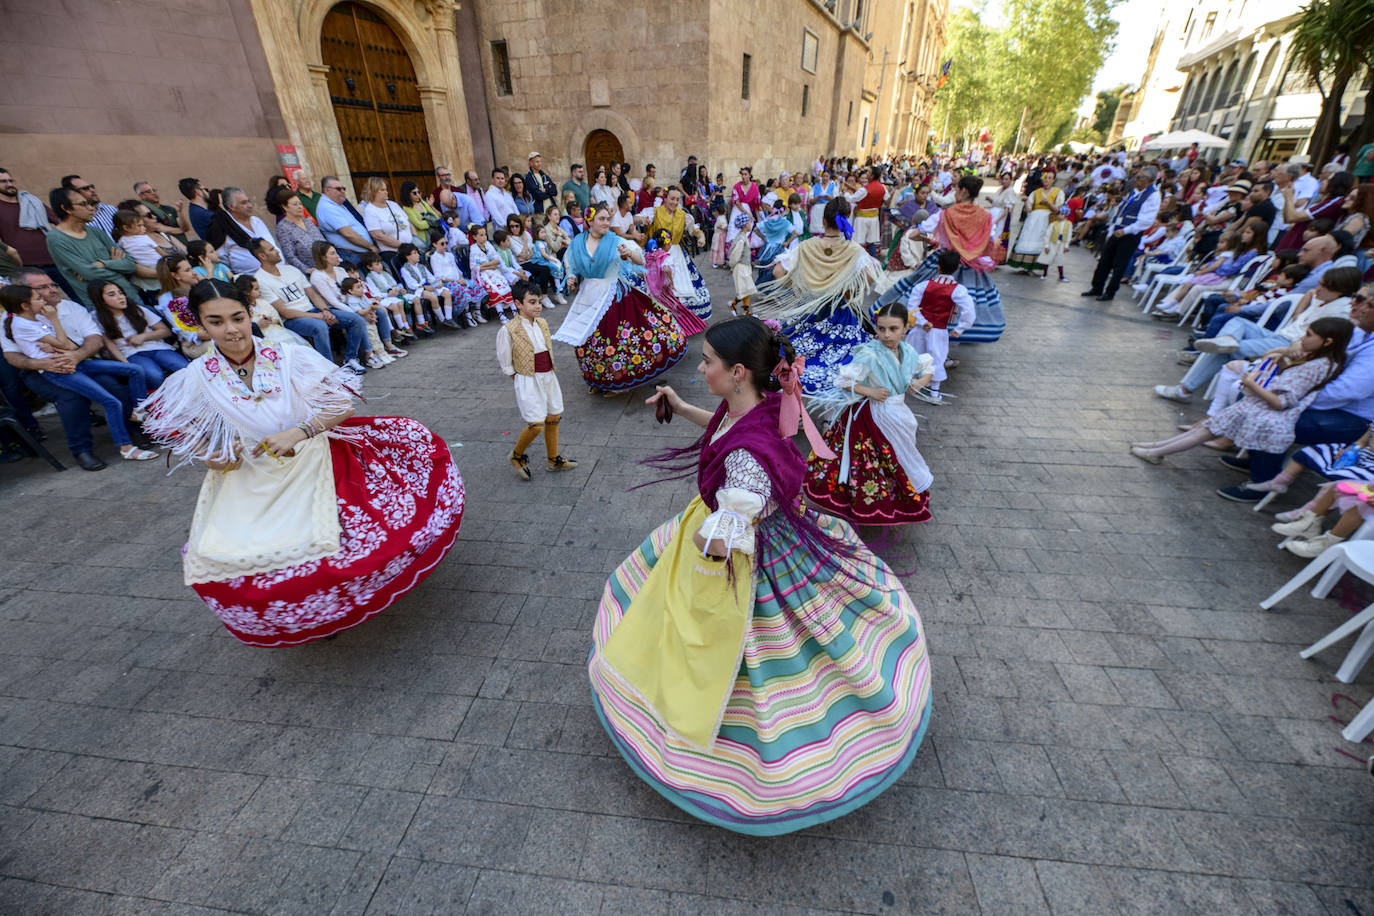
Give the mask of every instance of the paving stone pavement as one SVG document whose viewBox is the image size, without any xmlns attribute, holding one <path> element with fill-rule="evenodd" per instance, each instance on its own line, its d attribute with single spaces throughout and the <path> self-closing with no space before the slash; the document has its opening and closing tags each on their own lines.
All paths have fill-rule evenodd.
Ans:
<svg viewBox="0 0 1374 916">
<path fill-rule="evenodd" d="M 607 574 L 651 529 L 688 501 L 690 484 L 629 491 L 648 476 L 634 461 L 693 432 L 685 423 L 660 428 L 633 398 L 594 398 L 581 387 L 569 349 L 556 351 L 568 400 L 563 451 L 582 463 L 574 473 L 517 482 L 504 460 L 520 421 L 493 357 L 493 324 L 415 347 L 412 357 L 368 377 L 366 412 L 415 415 L 455 444 L 469 499 L 458 545 L 427 582 L 386 613 L 332 642 L 272 651 L 238 645 L 181 582 L 178 559 L 200 476 L 148 464 L 55 474 L 35 461 L 0 468 L 0 497 L 9 529 L 0 578 L 0 913 L 1043 913 L 1374 914 L 1374 785 L 1354 758 L 1374 751 L 1342 741 L 1338 724 L 1374 694 L 1374 666 L 1350 686 L 1333 680 L 1343 648 L 1304 662 L 1297 652 L 1346 617 L 1340 601 L 1297 596 L 1268 614 L 1257 603 L 1302 565 L 1275 549 L 1267 518 L 1211 495 L 1235 477 L 1202 449 L 1148 468 L 1125 453 L 1130 437 L 1167 433 L 1186 410 L 1149 396 L 1148 385 L 1176 379 L 1177 330 L 1143 320 L 1127 299 L 1106 306 L 1077 297 L 1092 262 L 1072 250 L 1067 285 L 999 273 L 1010 331 L 998 345 L 962 348 L 948 407 L 924 407 L 920 444 L 936 475 L 933 523 L 903 532 L 882 552 L 900 571 L 927 625 L 936 689 L 933 724 L 915 764 L 896 786 L 857 813 L 808 831 L 772 840 L 738 836 L 691 820 L 642 784 L 615 754 L 590 708 L 584 667 L 594 609 Z M 704 404 L 692 357 L 670 374 L 682 393 Z M 728 301 L 728 276 L 706 270 L 718 303 Z"/>
</svg>

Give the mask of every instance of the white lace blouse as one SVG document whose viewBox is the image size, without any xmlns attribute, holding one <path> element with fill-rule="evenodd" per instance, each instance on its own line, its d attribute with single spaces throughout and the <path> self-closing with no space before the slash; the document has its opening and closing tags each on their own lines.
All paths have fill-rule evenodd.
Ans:
<svg viewBox="0 0 1374 916">
<path fill-rule="evenodd" d="M 716 493 L 717 508 L 703 523 L 699 532 L 706 541 L 721 540 L 728 550 L 736 550 L 752 556 L 755 546 L 754 529 L 758 518 L 771 512 L 775 507 L 771 495 L 771 481 L 765 469 L 747 449 L 736 449 L 727 454 L 725 460 L 726 478 L 724 484 Z"/>
</svg>

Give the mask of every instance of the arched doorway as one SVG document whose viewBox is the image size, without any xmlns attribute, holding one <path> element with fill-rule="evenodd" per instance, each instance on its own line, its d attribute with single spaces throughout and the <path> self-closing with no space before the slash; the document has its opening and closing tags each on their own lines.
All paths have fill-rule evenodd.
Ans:
<svg viewBox="0 0 1374 916">
<path fill-rule="evenodd" d="M 597 167 L 603 165 L 609 166 L 613 162 L 625 162 L 625 155 L 621 143 L 615 134 L 607 130 L 598 129 L 590 132 L 584 142 L 584 159 L 589 183 Z"/>
<path fill-rule="evenodd" d="M 321 32 L 322 61 L 329 66 L 328 89 L 355 192 L 359 197 L 369 177 L 387 178 L 392 198 L 398 198 L 401 182 L 414 180 L 426 194 L 434 186 L 433 163 L 416 75 L 406 49 L 390 26 L 371 10 L 357 3 L 345 2 L 334 6 L 325 17 Z"/>
</svg>

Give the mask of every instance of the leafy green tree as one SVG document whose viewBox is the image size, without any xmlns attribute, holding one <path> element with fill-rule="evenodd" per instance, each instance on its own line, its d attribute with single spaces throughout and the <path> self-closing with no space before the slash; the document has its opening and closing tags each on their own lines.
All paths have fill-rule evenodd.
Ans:
<svg viewBox="0 0 1374 916">
<path fill-rule="evenodd" d="M 946 56 L 954 61 L 949 82 L 937 95 L 935 124 L 942 129 L 947 116 L 949 135 L 970 140 L 984 126 L 990 130 L 998 149 L 1047 149 L 1062 142 L 1072 124 L 1074 111 L 1111 48 L 1117 25 L 1109 14 L 1116 0 L 1007 0 L 1004 10 L 1008 25 L 989 25 L 986 6 L 957 9 L 950 17 Z"/>
<path fill-rule="evenodd" d="M 1295 65 L 1305 71 L 1316 84 L 1322 99 L 1322 107 L 1310 142 L 1310 154 L 1315 164 L 1327 161 L 1339 140 L 1342 100 L 1349 82 L 1364 72 L 1374 69 L 1374 0 L 1312 0 L 1292 26 Z M 1368 103 L 1374 101 L 1374 92 L 1367 96 L 1366 123 L 1370 119 Z"/>
<path fill-rule="evenodd" d="M 1124 84 L 1111 89 L 1099 91 L 1096 95 L 1096 102 L 1093 121 L 1091 126 L 1092 130 L 1100 134 L 1104 137 L 1110 132 L 1123 95 L 1128 87 Z"/>
</svg>

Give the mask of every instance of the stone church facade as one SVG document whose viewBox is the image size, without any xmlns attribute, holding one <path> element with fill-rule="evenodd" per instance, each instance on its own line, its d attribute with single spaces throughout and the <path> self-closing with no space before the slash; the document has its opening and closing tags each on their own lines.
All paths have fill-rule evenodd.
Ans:
<svg viewBox="0 0 1374 916">
<path fill-rule="evenodd" d="M 128 196 L 133 180 L 150 179 L 173 202 L 176 179 L 193 174 L 211 186 L 238 185 L 260 198 L 269 177 L 290 162 L 361 185 L 372 175 L 431 187 L 436 163 L 487 175 L 496 163 L 524 169 L 529 152 L 541 152 L 548 171 L 561 181 L 572 162 L 631 161 L 635 175 L 650 161 L 674 178 L 690 154 L 730 178 L 745 163 L 764 176 L 806 167 L 819 155 L 865 156 L 924 151 L 933 92 L 927 85 L 942 49 L 947 0 L 695 0 L 678 4 L 628 4 L 599 0 L 117 0 L 10 0 L 10 27 L 0 42 L 8 67 L 0 97 L 0 165 L 12 170 L 23 187 L 42 192 L 66 172 L 82 173 L 112 203 Z"/>
</svg>

